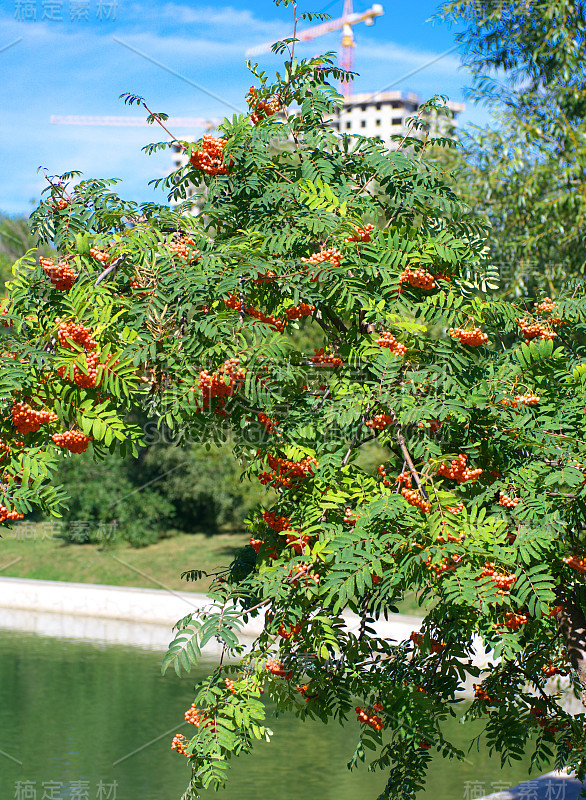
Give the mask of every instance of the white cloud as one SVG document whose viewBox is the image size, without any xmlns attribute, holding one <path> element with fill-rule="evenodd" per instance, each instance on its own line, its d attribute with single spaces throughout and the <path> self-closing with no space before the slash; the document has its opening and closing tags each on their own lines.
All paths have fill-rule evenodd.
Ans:
<svg viewBox="0 0 586 800">
<path fill-rule="evenodd" d="M 248 37 L 265 36 L 269 38 L 274 35 L 277 37 L 286 31 L 288 23 L 275 20 L 258 19 L 249 9 L 238 10 L 231 6 L 220 7 L 216 6 L 202 6 L 197 8 L 168 2 L 161 11 L 167 18 L 186 25 L 201 25 L 218 29 L 216 32 L 237 29 L 246 41 Z"/>
</svg>

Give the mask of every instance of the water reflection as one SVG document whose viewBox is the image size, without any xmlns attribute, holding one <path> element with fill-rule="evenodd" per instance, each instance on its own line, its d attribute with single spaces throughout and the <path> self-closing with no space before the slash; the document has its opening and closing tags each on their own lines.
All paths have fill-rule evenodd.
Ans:
<svg viewBox="0 0 586 800">
<path fill-rule="evenodd" d="M 189 733 L 189 727 L 181 724 L 184 710 L 190 704 L 192 683 L 206 672 L 179 680 L 174 674 L 160 675 L 160 653 L 119 646 L 93 644 L 0 630 L 0 797 L 32 800 L 179 800 L 188 780 L 187 762 L 169 749 L 174 732 Z M 375 799 L 386 781 L 385 775 L 368 773 L 365 769 L 351 773 L 344 767 L 354 748 L 356 726 L 327 728 L 316 722 L 303 723 L 288 717 L 268 721 L 276 736 L 271 744 L 261 744 L 253 756 L 235 761 L 229 788 L 218 795 L 206 792 L 206 800 L 217 797 L 221 800 L 327 800 Z M 501 773 L 497 761 L 472 753 L 467 764 L 438 761 L 431 772 L 428 790 L 421 796 L 429 800 L 461 800 L 471 796 L 471 785 L 484 784 L 487 794 L 498 786 L 515 784 L 528 777 L 525 763 Z M 459 744 L 465 744 L 465 729 L 454 724 Z"/>
</svg>

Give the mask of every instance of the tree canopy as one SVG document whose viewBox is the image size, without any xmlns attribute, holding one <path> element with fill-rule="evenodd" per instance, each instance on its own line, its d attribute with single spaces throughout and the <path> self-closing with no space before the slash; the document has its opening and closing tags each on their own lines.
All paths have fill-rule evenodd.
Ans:
<svg viewBox="0 0 586 800">
<path fill-rule="evenodd" d="M 160 183 L 181 201 L 188 182 L 205 181 L 205 203 L 196 213 L 187 201 L 174 206 L 128 203 L 116 195 L 113 182 L 70 174 L 53 178 L 34 216 L 37 233 L 57 249 L 57 259 L 25 257 L 17 261 L 4 313 L 1 391 L 2 517 L 6 523 L 37 506 L 56 513 L 63 496 L 50 480 L 58 451 L 93 452 L 97 459 L 134 452 L 143 435 L 130 413 L 139 408 L 183 438 L 208 442 L 228 438 L 249 479 L 270 488 L 270 500 L 249 518 L 250 542 L 215 580 L 207 613 L 182 619 L 163 666 L 188 671 L 212 637 L 222 643 L 222 661 L 199 685 L 184 718 L 195 726 L 192 737 L 175 736 L 172 746 L 193 765 L 188 798 L 204 787 L 223 785 L 230 759 L 270 736 L 264 704 L 326 722 L 358 718 L 362 728 L 351 763 L 390 771 L 383 798 L 409 798 L 423 785 L 432 750 L 450 758 L 464 756 L 445 735 L 444 721 L 459 710 L 465 685 L 477 683 L 468 718 L 483 718 L 488 746 L 510 760 L 531 748 L 534 765 L 574 766 L 584 776 L 584 717 L 567 713 L 551 680 L 572 670 L 575 687 L 586 690 L 581 575 L 585 573 L 586 442 L 584 437 L 586 297 L 577 281 L 558 293 L 512 304 L 495 296 L 496 276 L 486 253 L 487 225 L 474 219 L 426 152 L 449 141 L 417 138 L 418 121 L 392 151 L 378 140 L 334 133 L 325 122 L 342 100 L 329 82 L 340 74 L 329 56 L 299 61 L 291 54 L 274 82 L 253 66 L 257 87 L 249 93 L 250 113 L 224 121 L 220 134 L 191 145 L 189 164 Z M 396 613 L 396 604 L 408 592 L 415 592 L 427 610 L 421 630 L 400 643 L 377 637 L 372 621 Z M 362 468 L 357 460 L 365 443 L 377 439 L 389 454 L 376 471 Z M 296 346 L 299 319 L 318 329 L 324 345 L 311 354 Z M 263 613 L 264 631 L 248 649 L 238 641 L 243 623 Z M 481 675 L 473 656 L 480 640 L 491 660 Z M 348 609 L 361 616 L 360 631 L 349 632 L 342 615 Z M 187 566 L 186 578 L 198 576 L 197 564 Z"/>
</svg>

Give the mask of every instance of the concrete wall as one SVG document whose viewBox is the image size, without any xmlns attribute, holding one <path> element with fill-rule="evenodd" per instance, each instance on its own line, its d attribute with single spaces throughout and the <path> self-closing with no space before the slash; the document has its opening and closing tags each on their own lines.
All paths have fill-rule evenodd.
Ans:
<svg viewBox="0 0 586 800">
<path fill-rule="evenodd" d="M 11 578 L 0 578 L 0 628 L 36 633 L 42 635 L 91 640 L 165 650 L 173 637 L 173 625 L 188 614 L 204 610 L 210 604 L 205 596 L 197 593 L 132 588 Z M 421 618 L 397 615 L 392 621 L 378 621 L 375 626 L 378 633 L 386 638 L 400 640 L 408 638 L 411 632 L 420 628 Z M 244 639 L 252 640 L 262 631 L 265 616 L 261 614 L 246 625 L 242 632 Z M 361 621 L 355 614 L 344 613 L 349 630 L 357 632 Z M 213 657 L 220 653 L 216 642 L 212 641 L 206 650 L 206 656 Z"/>
</svg>

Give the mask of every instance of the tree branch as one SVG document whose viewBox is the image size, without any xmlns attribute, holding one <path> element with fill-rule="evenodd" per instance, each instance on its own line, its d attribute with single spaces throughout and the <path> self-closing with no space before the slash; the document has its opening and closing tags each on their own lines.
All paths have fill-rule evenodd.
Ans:
<svg viewBox="0 0 586 800">
<path fill-rule="evenodd" d="M 97 286 L 110 275 L 115 275 L 117 269 L 124 261 L 126 257 L 126 254 L 122 254 L 99 275 L 95 282 L 94 286 Z"/>
<path fill-rule="evenodd" d="M 395 430 L 395 437 L 403 455 L 403 457 L 424 500 L 429 501 L 429 497 L 422 484 L 418 473 L 414 465 L 408 450 L 406 444 L 399 421 L 393 409 L 387 407 L 388 414 L 391 417 L 393 426 Z"/>
<path fill-rule="evenodd" d="M 348 462 L 352 452 L 359 438 L 360 434 L 360 428 L 365 422 L 367 416 L 369 412 L 371 406 L 371 402 L 369 401 L 362 417 L 360 425 L 348 448 L 348 449 L 341 463 L 341 467 L 345 467 Z"/>
</svg>

